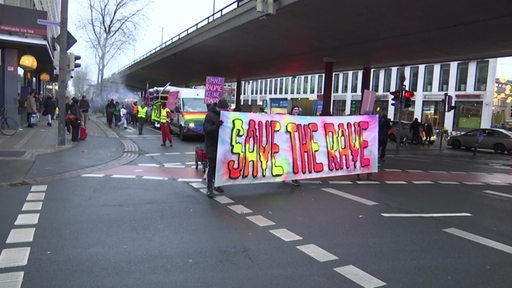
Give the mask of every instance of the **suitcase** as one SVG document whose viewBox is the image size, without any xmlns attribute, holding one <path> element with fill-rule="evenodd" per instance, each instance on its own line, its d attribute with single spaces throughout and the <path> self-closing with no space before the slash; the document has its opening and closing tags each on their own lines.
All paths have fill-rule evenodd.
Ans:
<svg viewBox="0 0 512 288">
<path fill-rule="evenodd" d="M 200 146 L 197 146 L 195 149 L 195 158 L 196 170 L 198 169 L 199 165 L 200 162 L 203 168 L 203 172 L 205 172 L 207 167 L 207 156 L 204 148 Z"/>
<path fill-rule="evenodd" d="M 87 133 L 86 127 L 82 126 L 81 125 L 79 132 L 79 139 L 81 140 L 85 140 L 87 137 L 88 136 Z"/>
</svg>

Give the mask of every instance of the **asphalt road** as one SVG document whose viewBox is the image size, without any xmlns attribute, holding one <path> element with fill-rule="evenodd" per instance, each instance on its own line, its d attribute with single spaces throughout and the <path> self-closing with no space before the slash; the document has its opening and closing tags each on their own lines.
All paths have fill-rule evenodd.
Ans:
<svg viewBox="0 0 512 288">
<path fill-rule="evenodd" d="M 418 173 L 434 178 L 438 175 L 466 176 L 466 181 L 332 181 L 304 181 L 298 187 L 285 183 L 225 186 L 226 193 L 211 200 L 205 196 L 201 168 L 196 171 L 193 152 L 200 140 L 183 142 L 175 138 L 173 147 L 161 147 L 158 132 L 148 130 L 141 136 L 129 129 L 119 131 L 120 137 L 138 145 L 138 158 L 121 167 L 39 183 L 2 189 L 0 207 L 0 288 L 21 287 L 330 287 L 509 287 L 512 282 L 512 194 L 511 184 L 489 184 L 484 180 L 494 177 L 510 177 L 510 156 L 480 153 L 475 157 L 464 151 L 428 151 L 439 147 L 419 147 L 390 154 L 381 166 L 382 171 L 401 171 L 402 175 Z M 110 148 L 108 153 L 119 153 L 118 148 Z"/>
</svg>

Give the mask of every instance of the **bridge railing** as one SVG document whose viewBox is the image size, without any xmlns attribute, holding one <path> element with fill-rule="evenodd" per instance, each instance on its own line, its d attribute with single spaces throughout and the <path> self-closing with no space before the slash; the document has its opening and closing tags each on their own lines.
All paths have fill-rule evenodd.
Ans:
<svg viewBox="0 0 512 288">
<path fill-rule="evenodd" d="M 124 70 L 141 60 L 156 52 L 170 44 L 171 44 L 188 35 L 202 27 L 219 18 L 224 15 L 249 1 L 239 1 L 239 0 L 231 3 L 220 9 L 216 11 L 211 15 L 207 17 L 195 24 L 173 37 L 169 39 L 142 55 L 137 58 L 122 68 L 120 71 Z"/>
</svg>

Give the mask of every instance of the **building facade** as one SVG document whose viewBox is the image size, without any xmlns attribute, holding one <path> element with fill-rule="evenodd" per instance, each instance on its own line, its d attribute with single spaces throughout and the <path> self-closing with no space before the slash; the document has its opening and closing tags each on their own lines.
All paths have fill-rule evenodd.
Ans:
<svg viewBox="0 0 512 288">
<path fill-rule="evenodd" d="M 33 91 L 41 93 L 46 82 L 54 81 L 54 63 L 55 55 L 58 55 L 58 47 L 55 40 L 59 33 L 60 7 L 60 1 L 56 0 L 0 0 L 0 107 L 5 107 L 8 116 L 17 117 L 24 124 L 24 103 L 28 94 Z M 24 75 L 19 78 L 19 74 Z"/>
<path fill-rule="evenodd" d="M 415 117 L 424 123 L 431 122 L 435 128 L 462 131 L 480 127 L 490 127 L 498 123 L 493 123 L 493 100 L 495 89 L 497 59 L 484 59 L 478 60 L 384 68 L 371 70 L 370 90 L 376 92 L 376 97 L 373 113 L 378 114 L 387 114 L 390 119 L 397 119 L 398 112 L 392 102 L 390 92 L 401 88 L 400 75 L 404 74 L 406 78 L 405 83 L 406 89 L 415 92 L 411 107 L 401 110 L 403 121 L 412 121 Z M 305 115 L 318 115 L 321 108 L 324 80 L 324 74 L 316 74 L 247 81 L 242 82 L 242 89 L 241 102 L 243 107 L 265 106 L 269 113 L 286 113 L 288 107 L 295 104 L 301 105 Z M 359 114 L 361 105 L 362 71 L 335 71 L 333 75 L 331 114 L 336 116 Z M 453 103 L 455 107 L 452 111 L 446 112 L 444 100 L 445 92 L 453 97 Z M 252 108 L 244 110 L 256 110 Z"/>
</svg>

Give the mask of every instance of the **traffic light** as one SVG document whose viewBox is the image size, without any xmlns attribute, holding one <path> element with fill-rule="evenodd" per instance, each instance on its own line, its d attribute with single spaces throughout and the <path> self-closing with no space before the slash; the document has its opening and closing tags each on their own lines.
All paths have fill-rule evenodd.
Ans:
<svg viewBox="0 0 512 288">
<path fill-rule="evenodd" d="M 404 109 L 407 108 L 411 107 L 412 98 L 415 96 L 414 92 L 412 91 L 405 90 L 404 93 Z"/>
<path fill-rule="evenodd" d="M 70 71 L 75 70 L 73 69 L 81 67 L 81 65 L 82 64 L 75 62 L 81 59 L 81 56 L 73 53 L 69 53 L 68 56 L 69 57 L 68 62 L 68 67 Z"/>
<path fill-rule="evenodd" d="M 400 100 L 400 92 L 402 91 L 398 90 L 394 90 L 396 91 L 388 92 L 394 97 L 391 100 L 393 101 L 392 106 L 400 106 L 396 104 L 399 104 Z"/>
<path fill-rule="evenodd" d="M 445 95 L 446 111 L 447 112 L 449 112 L 455 109 L 455 105 L 452 105 L 453 101 L 453 96 L 446 94 Z"/>
<path fill-rule="evenodd" d="M 411 98 L 405 97 L 404 100 L 404 107 L 402 108 L 407 108 L 411 107 L 411 102 L 412 102 Z"/>
</svg>

